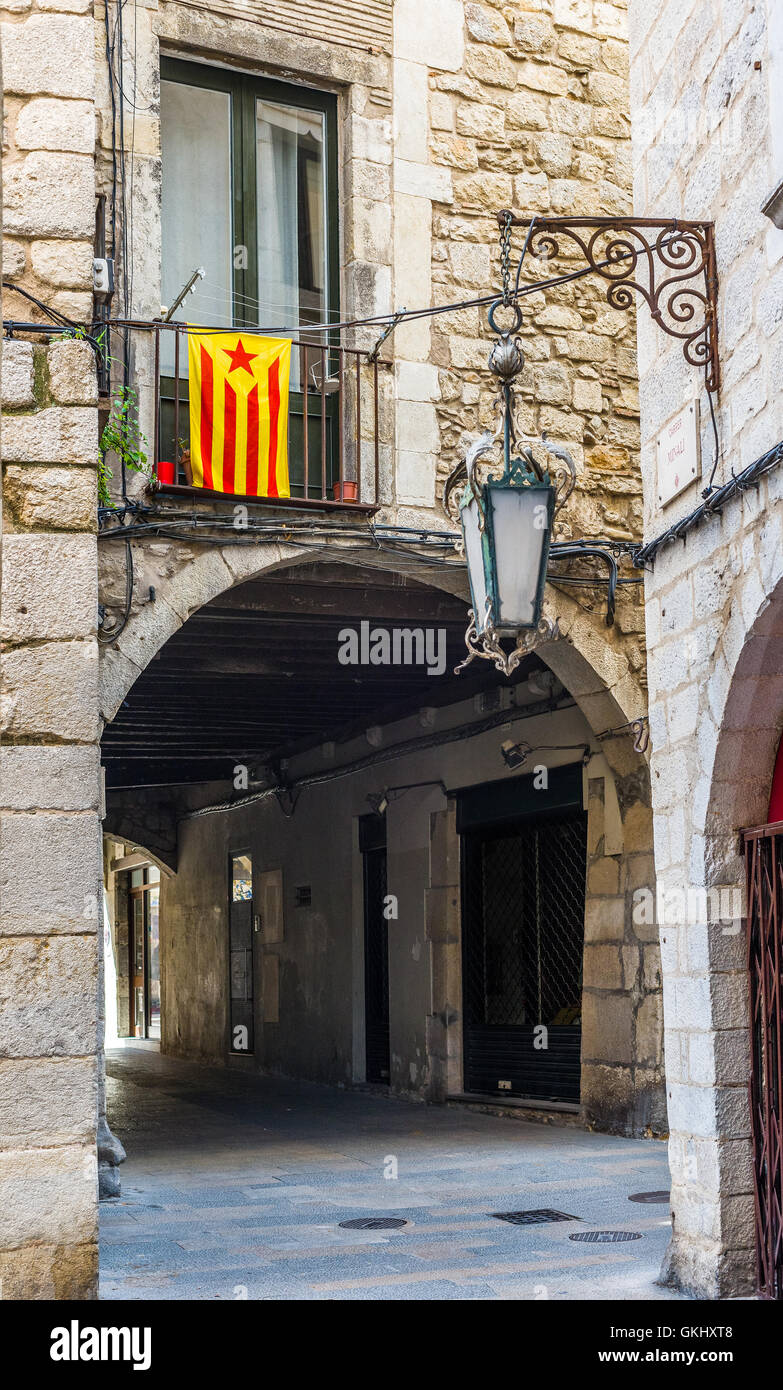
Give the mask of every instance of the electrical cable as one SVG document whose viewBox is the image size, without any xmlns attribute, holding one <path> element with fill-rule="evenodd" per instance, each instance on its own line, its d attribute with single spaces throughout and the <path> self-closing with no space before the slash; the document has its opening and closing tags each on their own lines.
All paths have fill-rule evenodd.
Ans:
<svg viewBox="0 0 783 1390">
<path fill-rule="evenodd" d="M 485 307 L 495 303 L 503 296 L 496 293 L 441 305 L 433 305 L 417 310 L 404 310 L 334 323 L 311 323 L 275 329 L 255 330 L 273 334 L 288 334 L 298 331 L 342 331 L 360 327 L 381 326 L 454 312 L 473 307 Z M 512 301 L 575 281 L 608 266 L 616 266 L 621 259 L 638 259 L 640 253 L 630 250 L 625 256 L 605 260 L 544 281 L 532 282 L 521 287 L 515 285 Z M 160 321 L 135 320 L 127 318 L 107 320 L 106 329 L 118 328 L 123 330 L 126 385 L 129 379 L 128 345 L 130 331 L 159 331 L 162 327 L 182 332 L 183 326 L 175 323 L 165 324 Z M 715 457 L 708 485 L 703 495 L 708 499 L 712 498 L 714 478 L 720 456 L 720 441 L 712 394 L 707 391 L 715 444 Z M 35 297 L 9 283 L 7 288 L 16 290 L 66 326 L 76 329 L 80 326 L 73 321 L 67 319 Z M 38 332 L 47 326 L 26 325 L 4 320 L 4 328 Z M 673 534 L 682 534 L 682 527 L 690 520 L 686 518 L 657 542 L 649 544 L 656 548 Z M 521 267 L 535 224 L 546 220 L 533 218 L 529 226 L 520 262 Z M 204 326 L 197 330 L 204 335 L 230 332 L 231 328 Z M 634 547 L 634 552 L 648 556 L 652 553 L 649 547 Z M 128 504 L 124 466 L 122 479 L 123 501 Z M 732 474 L 732 481 L 741 490 L 744 473 L 737 478 Z M 716 510 L 714 502 L 704 513 Z M 701 509 L 696 509 L 696 514 L 702 515 Z M 123 0 L 118 7 L 121 13 Z"/>
<path fill-rule="evenodd" d="M 122 618 L 118 624 L 111 630 L 103 630 L 99 624 L 98 641 L 100 645 L 108 645 L 116 641 L 124 630 L 129 620 L 132 604 L 134 581 L 134 570 L 132 548 L 130 539 L 126 537 L 126 590 L 124 610 Z"/>
<path fill-rule="evenodd" d="M 720 457 L 720 445 L 718 428 L 715 413 L 713 399 L 713 392 L 707 390 L 707 397 L 710 410 L 714 442 L 714 453 L 713 464 L 708 483 L 706 489 L 702 492 L 702 496 L 706 498 L 712 494 L 714 480 Z"/>
<path fill-rule="evenodd" d="M 473 307 L 487 307 L 502 299 L 502 290 L 494 293 L 439 305 L 432 305 L 416 310 L 404 310 L 341 321 L 337 323 L 324 322 L 268 327 L 255 326 L 255 331 L 273 336 L 288 336 L 297 332 L 342 331 L 362 327 L 385 325 L 395 320 L 399 323 L 456 312 Z M 614 267 L 623 259 L 639 259 L 640 253 L 630 251 L 623 256 L 604 260 L 542 281 L 534 281 L 522 286 L 511 295 L 511 301 L 576 281 L 607 267 Z M 187 328 L 194 329 L 203 335 L 220 334 L 236 331 L 236 326 L 186 325 L 174 322 L 164 325 L 161 321 L 129 320 L 117 319 L 111 321 L 113 326 L 149 331 L 165 327 L 180 332 Z"/>
<path fill-rule="evenodd" d="M 111 249 L 112 259 L 116 261 L 116 209 L 117 179 L 118 175 L 117 163 L 116 126 L 117 120 L 114 73 L 113 66 L 113 49 L 111 41 L 109 14 L 109 0 L 104 0 L 105 48 L 108 72 L 112 119 L 111 126 L 112 182 L 110 224 L 111 228 Z"/>
<path fill-rule="evenodd" d="M 287 335 L 303 331 L 310 333 L 318 331 L 346 331 L 353 328 L 385 325 L 394 322 L 414 321 L 428 317 L 432 318 L 474 307 L 486 307 L 497 302 L 503 293 L 499 292 L 439 305 L 432 305 L 416 310 L 403 310 L 333 323 L 326 322 L 298 324 L 272 328 L 253 325 L 255 331 L 272 335 Z M 181 332 L 188 329 L 194 329 L 204 336 L 236 331 L 236 325 L 218 327 L 211 325 L 185 325 L 175 322 L 165 323 L 161 320 L 140 320 L 126 317 L 108 320 L 110 327 L 133 331 L 154 331 L 165 329 Z M 590 275 L 603 268 L 616 265 L 620 258 L 600 262 L 542 281 L 531 282 L 514 291 L 512 300 L 559 287 Z M 626 258 L 640 254 L 629 252 Z"/>
<path fill-rule="evenodd" d="M 634 565 L 641 567 L 653 562 L 658 551 L 671 540 L 679 539 L 685 541 L 687 534 L 704 520 L 721 515 L 723 506 L 735 496 L 740 495 L 750 487 L 757 485 L 766 474 L 783 463 L 783 440 L 710 494 L 694 510 L 651 541 L 637 547 L 633 554 Z"/>
<path fill-rule="evenodd" d="M 32 303 L 41 310 L 48 314 L 64 328 L 75 330 L 84 329 L 82 325 L 52 307 L 47 305 L 32 293 L 11 281 L 2 279 L 2 288 L 15 293 Z"/>
<path fill-rule="evenodd" d="M 324 772 L 299 779 L 283 785 L 269 786 L 247 796 L 201 808 L 182 817 L 183 820 L 239 808 L 265 799 L 281 791 L 291 792 L 335 780 L 397 758 L 488 732 L 500 725 L 522 722 L 548 714 L 576 707 L 576 701 L 569 696 L 561 700 L 548 699 L 526 706 L 501 710 L 481 720 L 466 723 L 438 733 L 401 741 L 384 749 L 378 749 L 363 757 Z"/>
</svg>

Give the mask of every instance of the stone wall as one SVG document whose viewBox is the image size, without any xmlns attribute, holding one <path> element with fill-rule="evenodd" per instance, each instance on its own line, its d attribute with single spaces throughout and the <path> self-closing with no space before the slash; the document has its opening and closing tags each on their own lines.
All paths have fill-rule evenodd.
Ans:
<svg viewBox="0 0 783 1390">
<path fill-rule="evenodd" d="M 714 220 L 719 281 L 718 323 L 722 384 L 717 406 L 720 447 L 715 482 L 721 483 L 783 439 L 783 403 L 779 388 L 783 360 L 783 235 L 759 211 L 783 172 L 772 157 L 770 89 L 780 90 L 783 43 L 770 43 L 768 5 L 747 0 L 716 4 L 631 0 L 631 83 L 638 214 Z M 780 662 L 783 478 L 778 470 L 681 541 L 660 551 L 647 577 L 646 600 L 656 869 L 661 890 L 743 887 L 738 830 L 766 821 L 774 756 L 783 723 L 783 668 Z M 739 920 L 707 921 L 703 910 L 694 920 L 674 917 L 661 925 L 674 1234 L 664 1276 L 707 1298 L 746 1292 L 753 1286 L 753 1208 L 747 1092 L 749 1069 L 745 941 Z M 639 315 L 639 350 L 646 536 L 651 539 L 697 505 L 715 457 L 707 401 L 697 372 L 685 365 L 679 346 Z M 663 510 L 657 504 L 654 440 L 663 423 L 696 394 L 701 398 L 703 477 Z"/>
<path fill-rule="evenodd" d="M 348 317 L 476 297 L 499 282 L 497 210 L 509 205 L 521 214 L 627 212 L 631 187 L 624 6 L 591 3 L 477 4 L 454 0 L 394 0 L 393 50 L 368 57 L 338 42 L 296 40 L 239 18 L 217 17 L 174 3 L 153 3 L 140 10 L 133 37 L 136 102 L 144 108 L 127 168 L 134 184 L 132 313 L 150 317 L 160 307 L 160 161 L 158 53 L 229 63 L 336 91 L 340 102 L 342 308 Z M 522 380 L 522 425 L 535 436 L 542 430 L 567 443 L 579 470 L 579 490 L 570 505 L 562 534 L 637 535 L 642 524 L 633 317 L 608 308 L 604 288 L 591 279 L 529 299 L 522 335 L 529 361 Z M 381 519 L 428 526 L 445 524 L 436 502 L 442 480 L 466 445 L 492 418 L 492 379 L 485 367 L 492 336 L 478 308 L 398 326 L 383 352 L 394 370 L 381 372 Z M 636 678 L 644 682 L 643 620 L 635 592 L 625 589 L 610 641 L 619 644 Z M 189 563 L 188 551 L 159 543 L 137 554 L 137 602 L 175 564 Z M 148 439 L 152 434 L 151 347 L 139 333 L 132 340 L 134 375 L 142 389 L 142 415 Z M 111 166 L 109 88 L 100 74 L 98 186 L 108 193 Z M 122 547 L 103 547 L 102 596 L 121 606 L 125 589 Z M 363 328 L 345 340 L 371 347 L 378 331 Z M 554 269 L 533 263 L 535 279 Z"/>
<path fill-rule="evenodd" d="M 91 0 L 40 0 L 8 0 L 0 6 L 1 37 L 5 78 L 3 149 L 4 278 L 18 283 L 57 311 L 82 323 L 92 315 L 92 268 L 95 207 L 94 23 Z M 41 318 L 32 305 L 10 292 L 5 297 L 5 315 L 25 320 Z"/>
<path fill-rule="evenodd" d="M 479 296 L 500 283 L 497 211 L 509 207 L 519 215 L 604 215 L 630 212 L 631 179 L 624 5 L 561 4 L 556 3 L 464 5 L 464 46 L 451 66 L 434 58 L 428 84 L 430 178 L 433 184 L 432 277 L 434 302 L 443 303 Z M 579 490 L 570 504 L 564 534 L 636 535 L 641 526 L 641 487 L 638 469 L 638 410 L 633 316 L 608 308 L 603 282 L 592 276 L 576 284 L 531 295 L 525 301 L 521 337 L 528 362 L 522 376 L 521 427 L 535 439 L 545 429 L 551 438 L 567 443 L 579 470 Z M 433 320 L 429 354 L 440 434 L 438 468 L 441 479 L 457 460 L 466 438 L 493 424 L 492 383 L 486 371 L 488 327 L 483 309 L 472 308 Z M 531 260 L 523 280 L 540 280 L 574 265 Z M 631 659 L 637 672 L 643 667 L 640 638 Z M 629 619 L 627 631 L 643 632 L 639 614 Z M 525 230 L 515 232 L 513 248 L 519 254 Z"/>
<path fill-rule="evenodd" d="M 2 810 L 2 863 L 0 885 L 0 1200 L 4 1214 L 0 1231 L 0 1274 L 5 1298 L 88 1297 L 94 1292 L 97 1266 L 97 1177 L 95 1140 L 98 1102 L 96 1055 L 99 1028 L 97 939 L 101 885 L 99 798 L 96 506 L 97 416 L 93 352 L 85 343 L 65 342 L 47 347 L 6 341 L 2 366 L 3 541 L 2 554 L 2 746 L 0 750 L 0 806 Z"/>
</svg>

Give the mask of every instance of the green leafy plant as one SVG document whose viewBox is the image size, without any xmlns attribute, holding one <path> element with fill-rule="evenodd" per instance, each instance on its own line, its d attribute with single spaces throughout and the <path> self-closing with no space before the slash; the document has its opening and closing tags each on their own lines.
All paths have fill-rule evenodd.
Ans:
<svg viewBox="0 0 783 1390">
<path fill-rule="evenodd" d="M 100 453 L 98 471 L 98 496 L 100 505 L 110 505 L 109 483 L 113 475 L 107 461 L 107 454 L 114 453 L 126 470 L 149 474 L 147 455 L 145 451 L 147 441 L 139 426 L 138 419 L 138 394 L 132 387 L 120 386 L 113 393 L 109 417 L 103 430 L 99 444 Z"/>
</svg>

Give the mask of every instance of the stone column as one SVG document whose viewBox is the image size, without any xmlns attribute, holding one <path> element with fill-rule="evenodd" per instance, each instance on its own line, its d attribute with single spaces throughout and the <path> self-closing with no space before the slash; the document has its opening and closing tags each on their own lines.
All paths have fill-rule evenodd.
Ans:
<svg viewBox="0 0 783 1390">
<path fill-rule="evenodd" d="M 92 349 L 80 341 L 61 342 L 48 348 L 21 341 L 6 343 L 3 364 L 3 501 L 0 810 L 0 1271 L 3 1298 L 91 1298 L 97 1288 L 97 1124 L 98 938 L 101 879 L 99 796 L 96 514 L 97 394 Z"/>
<path fill-rule="evenodd" d="M 98 928 L 100 935 L 98 981 L 97 1053 L 98 1057 L 98 1109 L 97 1142 L 99 1197 L 103 1200 L 120 1196 L 121 1188 L 119 1166 L 127 1156 L 123 1146 L 110 1129 L 106 1114 L 105 1030 L 106 1013 L 105 948 L 106 943 L 104 915 L 101 910 Z"/>
</svg>

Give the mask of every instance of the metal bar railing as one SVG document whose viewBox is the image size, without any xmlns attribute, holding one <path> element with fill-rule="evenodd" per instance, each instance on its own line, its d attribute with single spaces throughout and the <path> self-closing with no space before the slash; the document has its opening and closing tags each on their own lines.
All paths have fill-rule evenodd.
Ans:
<svg viewBox="0 0 783 1390">
<path fill-rule="evenodd" d="M 309 431 L 308 408 L 309 374 L 309 353 L 306 346 L 303 350 L 304 369 L 303 374 L 303 454 L 305 476 L 308 483 L 307 491 L 309 496 Z"/>
<path fill-rule="evenodd" d="M 355 380 L 356 402 L 356 472 L 357 476 L 356 497 L 361 502 L 362 494 L 362 443 L 361 420 L 361 377 L 360 358 L 355 358 L 356 374 Z"/>
<path fill-rule="evenodd" d="M 320 355 L 321 377 L 321 421 L 326 420 L 326 384 L 328 368 L 328 359 L 326 349 L 322 346 Z M 327 436 L 322 422 L 321 433 L 321 484 L 322 496 L 326 497 L 327 449 Z"/>
<path fill-rule="evenodd" d="M 344 460 L 345 452 L 345 442 L 344 419 L 345 408 L 344 385 L 344 374 L 345 352 L 341 345 L 338 352 L 338 455 L 340 460 Z M 344 494 L 344 480 L 342 476 L 343 471 L 341 466 L 341 473 L 339 490 L 337 494 L 341 500 Z"/>
<path fill-rule="evenodd" d="M 368 353 L 341 345 L 334 348 L 302 339 L 292 341 L 292 351 L 299 354 L 300 374 L 288 396 L 288 455 L 291 502 L 314 506 L 379 506 L 379 374 L 377 361 L 370 361 Z M 187 362 L 182 340 L 188 330 L 184 326 L 160 322 L 154 325 L 154 461 L 158 486 L 182 492 L 229 496 L 258 496 L 254 494 L 222 493 L 212 489 L 193 487 L 190 459 L 190 415 Z M 368 488 L 362 476 L 363 441 L 374 457 L 374 476 Z M 369 417 L 362 403 L 363 388 L 370 401 Z M 280 506 L 289 500 L 275 497 L 267 499 Z M 310 469 L 320 455 L 320 469 Z"/>
</svg>

